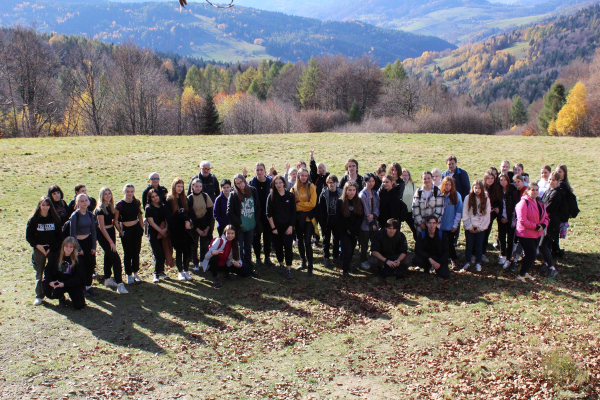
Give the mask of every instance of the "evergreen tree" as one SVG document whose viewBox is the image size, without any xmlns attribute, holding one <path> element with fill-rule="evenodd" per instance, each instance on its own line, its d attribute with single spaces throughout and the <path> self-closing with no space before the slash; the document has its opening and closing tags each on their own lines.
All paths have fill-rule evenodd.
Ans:
<svg viewBox="0 0 600 400">
<path fill-rule="evenodd" d="M 548 135 L 549 133 L 548 129 L 552 121 L 555 120 L 560 110 L 566 102 L 566 89 L 561 83 L 555 82 L 551 87 L 544 97 L 543 107 L 538 116 L 538 129 L 541 134 Z"/>
<path fill-rule="evenodd" d="M 306 108 L 316 108 L 316 96 L 320 73 L 320 68 L 315 58 L 311 56 L 306 69 L 302 73 L 300 77 L 300 81 L 298 84 L 298 96 L 303 107 Z"/>
<path fill-rule="evenodd" d="M 357 103 L 355 102 L 354 101 L 349 111 L 349 115 L 348 115 L 350 123 L 351 122 L 356 123 L 360 122 L 361 118 L 361 112 L 359 107 Z"/>
<path fill-rule="evenodd" d="M 509 113 L 509 117 L 511 124 L 516 125 L 521 125 L 527 123 L 527 113 L 521 97 L 517 95 L 515 95 L 512 102 Z"/>
<path fill-rule="evenodd" d="M 247 93 L 256 97 L 260 100 L 265 100 L 266 98 L 267 88 L 266 89 L 265 79 L 262 77 L 256 77 L 252 82 L 249 88 L 248 89 Z"/>
<path fill-rule="evenodd" d="M 217 109 L 214 103 L 213 96 L 209 93 L 207 93 L 203 102 L 200 114 L 199 120 L 200 126 L 200 130 L 201 134 L 210 135 L 218 134 L 222 123 L 219 119 L 219 114 Z"/>
<path fill-rule="evenodd" d="M 387 84 L 396 79 L 401 80 L 406 79 L 408 76 L 401 61 L 397 60 L 392 64 L 388 63 L 384 69 L 382 73 Z"/>
</svg>

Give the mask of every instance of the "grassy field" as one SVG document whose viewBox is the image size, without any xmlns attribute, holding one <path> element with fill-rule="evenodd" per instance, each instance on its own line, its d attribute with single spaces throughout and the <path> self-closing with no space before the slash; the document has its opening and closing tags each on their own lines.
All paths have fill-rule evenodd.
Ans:
<svg viewBox="0 0 600 400">
<path fill-rule="evenodd" d="M 597 193 L 600 141 L 590 139 L 376 134 L 328 134 L 198 137 L 132 137 L 0 140 L 0 264 L 2 268 L 0 287 L 0 399 L 112 398 L 260 398 L 419 399 L 430 398 L 507 399 L 578 398 L 597 399 L 600 394 L 600 297 L 599 293 L 600 205 Z M 175 175 L 187 180 L 197 172 L 200 159 L 211 159 L 217 178 L 230 177 L 244 166 L 250 169 L 259 160 L 281 171 L 286 161 L 307 160 L 314 143 L 316 160 L 325 162 L 331 171 L 341 174 L 343 162 L 351 155 L 360 161 L 360 172 L 372 171 L 381 162 L 399 161 L 417 176 L 421 170 L 443 167 L 446 154 L 454 153 L 473 179 L 504 159 L 525 164 L 526 170 L 536 177 L 542 164 L 566 163 L 582 210 L 562 244 L 568 253 L 559 262 L 559 277 L 554 281 L 542 279 L 527 285 L 517 282 L 509 272 L 498 277 L 495 250 L 481 273 L 454 274 L 447 283 L 414 271 L 408 279 L 380 284 L 371 272 L 361 272 L 344 282 L 339 271 L 324 269 L 317 250 L 315 276 L 309 280 L 304 273 L 295 273 L 293 281 L 285 281 L 273 270 L 260 270 L 261 280 L 231 279 L 219 290 L 211 289 L 205 275 L 197 275 L 192 283 L 173 281 L 151 284 L 152 257 L 146 238 L 142 250 L 142 284 L 129 286 L 130 294 L 123 296 L 102 287 L 83 312 L 58 308 L 55 300 L 34 308 L 34 274 L 30 262 L 31 250 L 24 236 L 26 222 L 38 199 L 55 182 L 70 196 L 74 184 L 84 181 L 95 198 L 101 186 L 108 185 L 116 195 L 127 181 L 135 184 L 140 194 L 151 171 L 159 171 L 166 187 Z M 98 273 L 102 271 L 102 256 L 98 257 Z M 465 250 L 461 239 L 459 255 Z"/>
</svg>

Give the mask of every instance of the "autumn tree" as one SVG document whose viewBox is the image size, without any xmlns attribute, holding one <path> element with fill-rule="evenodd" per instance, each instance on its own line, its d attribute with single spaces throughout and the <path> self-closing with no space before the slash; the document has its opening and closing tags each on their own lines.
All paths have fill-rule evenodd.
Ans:
<svg viewBox="0 0 600 400">
<path fill-rule="evenodd" d="M 570 91 L 565 104 L 558 113 L 556 120 L 556 130 L 559 135 L 564 136 L 582 136 L 584 123 L 587 113 L 587 91 L 585 85 L 581 82 L 577 82 L 573 88 Z"/>
</svg>

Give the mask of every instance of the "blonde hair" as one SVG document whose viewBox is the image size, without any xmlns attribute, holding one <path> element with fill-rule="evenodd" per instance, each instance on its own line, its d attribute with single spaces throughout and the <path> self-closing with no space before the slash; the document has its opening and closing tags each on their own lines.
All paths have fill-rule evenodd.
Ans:
<svg viewBox="0 0 600 400">
<path fill-rule="evenodd" d="M 70 237 L 65 238 L 61 245 L 60 254 L 58 261 L 58 265 L 59 265 L 64 261 L 66 257 L 64 252 L 64 248 L 66 244 L 70 244 L 73 246 L 73 250 L 70 256 L 68 257 L 71 263 L 71 265 L 75 265 L 77 261 L 78 252 L 77 251 L 78 246 L 77 245 L 77 241 L 74 237 L 68 236 Z"/>
<path fill-rule="evenodd" d="M 306 193 L 307 197 L 307 201 L 310 201 L 311 194 L 309 189 L 311 184 L 310 179 L 307 179 L 306 183 L 303 184 L 300 180 L 300 176 L 302 172 L 307 172 L 305 173 L 309 174 L 308 170 L 305 168 L 300 168 L 296 177 L 296 181 L 293 188 L 292 188 L 295 193 L 299 193 L 300 186 L 301 187 L 303 187 Z"/>
<path fill-rule="evenodd" d="M 111 213 L 115 212 L 114 200 L 114 196 L 112 194 L 112 190 L 107 187 L 103 187 L 100 189 L 99 196 L 99 200 L 95 209 L 103 211 L 105 214 L 107 211 L 107 206 Z M 111 198 L 110 202 L 106 205 L 104 203 L 104 195 L 107 190 L 111 193 Z"/>
</svg>

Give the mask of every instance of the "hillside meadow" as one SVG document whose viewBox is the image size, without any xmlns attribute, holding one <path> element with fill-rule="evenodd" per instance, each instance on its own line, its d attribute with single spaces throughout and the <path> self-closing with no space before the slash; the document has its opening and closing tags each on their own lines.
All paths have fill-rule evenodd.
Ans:
<svg viewBox="0 0 600 400">
<path fill-rule="evenodd" d="M 598 398 L 600 394 L 600 297 L 599 293 L 600 203 L 597 196 L 600 142 L 592 139 L 455 135 L 343 134 L 314 134 L 193 137 L 92 137 L 0 140 L 0 387 L 0 399 L 174 398 L 183 399 L 263 398 L 474 399 L 503 399 Z M 34 308 L 34 273 L 30 263 L 31 249 L 25 239 L 25 224 L 38 199 L 52 183 L 60 185 L 69 201 L 75 184 L 83 181 L 94 198 L 102 186 L 109 186 L 118 199 L 124 183 L 134 183 L 140 196 L 150 172 L 159 172 L 166 187 L 176 175 L 187 181 L 198 172 L 199 161 L 209 159 L 218 178 L 230 178 L 244 166 L 251 170 L 257 160 L 284 172 L 285 161 L 309 160 L 309 150 L 314 146 L 316 160 L 341 177 L 346 158 L 357 158 L 360 173 L 372 171 L 382 162 L 398 161 L 418 178 L 421 171 L 437 167 L 443 170 L 445 155 L 454 154 L 473 179 L 504 159 L 525 164 L 525 170 L 537 178 L 541 165 L 566 163 L 582 212 L 571 225 L 567 239 L 561 242 L 567 255 L 558 261 L 559 275 L 555 281 L 541 278 L 530 284 L 519 283 L 511 273 L 498 274 L 495 250 L 481 273 L 454 273 L 448 282 L 413 271 L 408 279 L 381 284 L 370 271 L 356 272 L 350 280 L 342 280 L 340 271 L 323 268 L 320 248 L 315 252 L 315 275 L 310 279 L 298 271 L 291 282 L 283 280 L 274 270 L 261 269 L 259 280 L 231 278 L 218 291 L 209 286 L 208 274 L 195 275 L 193 282 L 166 281 L 152 285 L 152 255 L 146 238 L 143 242 L 141 275 L 145 282 L 127 287 L 131 293 L 123 296 L 101 286 L 84 311 L 58 308 L 54 299 Z M 102 275 L 102 258 L 99 254 L 97 272 Z M 458 250 L 462 256 L 465 241 L 461 238 Z"/>
</svg>

